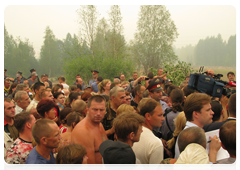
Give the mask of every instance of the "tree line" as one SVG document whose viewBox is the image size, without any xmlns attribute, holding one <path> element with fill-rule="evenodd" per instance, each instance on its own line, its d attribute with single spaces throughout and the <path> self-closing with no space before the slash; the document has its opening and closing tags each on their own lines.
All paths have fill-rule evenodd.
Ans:
<svg viewBox="0 0 240 170">
<path fill-rule="evenodd" d="M 118 76 L 122 73 L 125 74 L 126 78 L 130 78 L 134 70 L 146 76 L 149 71 L 162 67 L 167 71 L 176 72 L 176 76 L 180 77 L 178 81 L 179 82 L 192 71 L 191 64 L 186 62 L 192 61 L 199 62 L 204 60 L 196 58 L 180 61 L 178 57 L 179 53 L 174 52 L 173 43 L 178 36 L 177 28 L 173 21 L 169 12 L 164 5 L 148 5 L 140 6 L 139 18 L 137 24 L 137 29 L 134 35 L 134 39 L 127 43 L 124 36 L 123 31 L 122 19 L 120 7 L 116 5 L 111 6 L 108 15 L 108 19 L 104 18 L 99 18 L 99 14 L 95 5 L 86 5 L 80 6 L 76 13 L 78 16 L 78 23 L 80 28 L 79 35 L 67 33 L 66 38 L 62 40 L 57 39 L 48 25 L 45 30 L 44 42 L 41 48 L 39 60 L 36 60 L 34 50 L 31 44 L 28 40 L 23 41 L 19 38 L 16 40 L 9 34 L 4 25 L 4 67 L 8 69 L 7 75 L 14 77 L 18 70 L 22 71 L 26 76 L 30 75 L 29 69 L 36 68 L 38 75 L 47 74 L 51 77 L 56 77 L 62 75 L 66 77 L 67 82 L 72 83 L 75 79 L 75 74 L 80 74 L 85 81 L 91 80 L 91 70 L 98 70 L 103 78 L 108 78 L 113 79 L 113 77 Z M 184 69 L 186 71 L 180 71 Z"/>
<path fill-rule="evenodd" d="M 187 61 L 194 65 L 198 66 L 202 65 L 207 66 L 217 66 L 232 67 L 236 67 L 236 35 L 234 35 L 230 36 L 227 42 L 223 40 L 221 34 L 219 34 L 215 37 L 216 36 L 207 37 L 204 39 L 200 39 L 196 46 L 189 45 L 181 48 L 176 49 L 176 47 L 174 50 L 177 56 L 183 61 Z"/>
</svg>

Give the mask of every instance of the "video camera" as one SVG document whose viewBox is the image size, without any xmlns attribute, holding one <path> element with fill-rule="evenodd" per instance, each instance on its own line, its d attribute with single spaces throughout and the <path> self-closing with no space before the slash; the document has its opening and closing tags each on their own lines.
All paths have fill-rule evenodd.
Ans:
<svg viewBox="0 0 240 170">
<path fill-rule="evenodd" d="M 199 68 L 199 73 L 196 73 L 190 74 L 189 84 L 188 82 L 187 88 L 196 90 L 202 93 L 205 93 L 210 95 L 214 97 L 219 97 L 219 98 L 223 95 L 227 96 L 229 98 L 231 94 L 236 93 L 236 90 L 230 89 L 231 88 L 226 88 L 225 85 L 227 84 L 233 87 L 236 87 L 236 83 L 230 81 L 228 82 L 220 80 L 222 79 L 220 78 L 224 76 L 221 74 L 214 75 L 214 77 L 210 77 L 210 76 L 203 74 L 208 72 L 204 72 L 202 73 L 204 66 L 203 66 Z"/>
</svg>

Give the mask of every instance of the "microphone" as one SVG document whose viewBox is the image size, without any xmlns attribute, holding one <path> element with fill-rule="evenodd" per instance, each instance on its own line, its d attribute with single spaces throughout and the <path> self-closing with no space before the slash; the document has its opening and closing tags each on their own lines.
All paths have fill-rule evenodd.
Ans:
<svg viewBox="0 0 240 170">
<path fill-rule="evenodd" d="M 229 81 L 229 85 L 233 87 L 236 87 L 236 83 L 231 81 Z"/>
<path fill-rule="evenodd" d="M 219 82 L 220 82 L 226 85 L 226 84 L 232 86 L 232 87 L 236 87 L 236 83 L 231 81 L 225 81 L 219 80 Z"/>
</svg>

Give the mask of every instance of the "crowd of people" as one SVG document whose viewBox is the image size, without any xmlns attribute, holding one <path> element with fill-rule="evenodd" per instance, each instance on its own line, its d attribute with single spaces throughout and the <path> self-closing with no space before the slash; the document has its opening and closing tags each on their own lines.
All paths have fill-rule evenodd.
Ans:
<svg viewBox="0 0 240 170">
<path fill-rule="evenodd" d="M 35 69 L 30 69 L 31 77 L 24 78 L 21 71 L 16 72 L 16 79 L 6 76 L 7 69 L 4 70 L 4 158 L 7 164 L 225 164 L 234 163 L 236 159 L 236 93 L 218 98 L 188 88 L 189 76 L 177 87 L 168 77 L 168 73 L 159 68 L 156 76 L 151 72 L 146 76 L 138 76 L 137 72 L 132 73 L 132 79 L 126 80 L 124 74 L 114 77 L 113 82 L 109 79 L 98 76 L 99 72 L 91 69 L 93 79 L 84 84 L 80 74 L 76 74 L 76 81 L 71 85 L 66 83 L 63 76 L 58 77 L 58 83 L 53 83 L 48 79 L 48 75 L 44 74 L 39 77 Z M 235 81 L 235 75 L 232 71 L 227 74 L 229 81 Z M 211 70 L 206 70 L 207 76 L 213 77 L 215 73 Z"/>
</svg>

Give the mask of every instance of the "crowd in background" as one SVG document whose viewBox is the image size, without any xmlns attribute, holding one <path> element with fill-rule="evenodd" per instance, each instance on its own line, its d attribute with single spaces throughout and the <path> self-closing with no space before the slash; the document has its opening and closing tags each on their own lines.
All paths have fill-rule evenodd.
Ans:
<svg viewBox="0 0 240 170">
<path fill-rule="evenodd" d="M 192 89 L 188 88 L 189 76 L 178 86 L 173 84 L 171 80 L 167 78 L 168 74 L 160 67 L 156 76 L 150 71 L 147 76 L 139 76 L 137 72 L 132 73 L 132 79 L 126 80 L 124 74 L 111 78 L 102 78 L 97 70 L 91 70 L 93 79 L 84 84 L 80 74 L 75 75 L 76 81 L 71 84 L 67 84 L 63 76 L 58 77 L 58 83 L 52 83 L 46 74 L 39 76 L 34 68 L 30 70 L 31 74 L 28 78 L 24 78 L 21 71 L 16 72 L 16 79 L 6 76 L 7 69 L 4 70 L 4 159 L 9 164 L 127 164 L 204 164 L 233 163 L 236 159 L 236 93 L 232 94 L 229 98 L 223 95 L 219 98 L 210 96 Z M 230 82 L 235 82 L 235 75 L 232 71 L 226 74 Z M 206 70 L 207 76 L 211 77 L 215 76 L 213 70 Z"/>
</svg>

